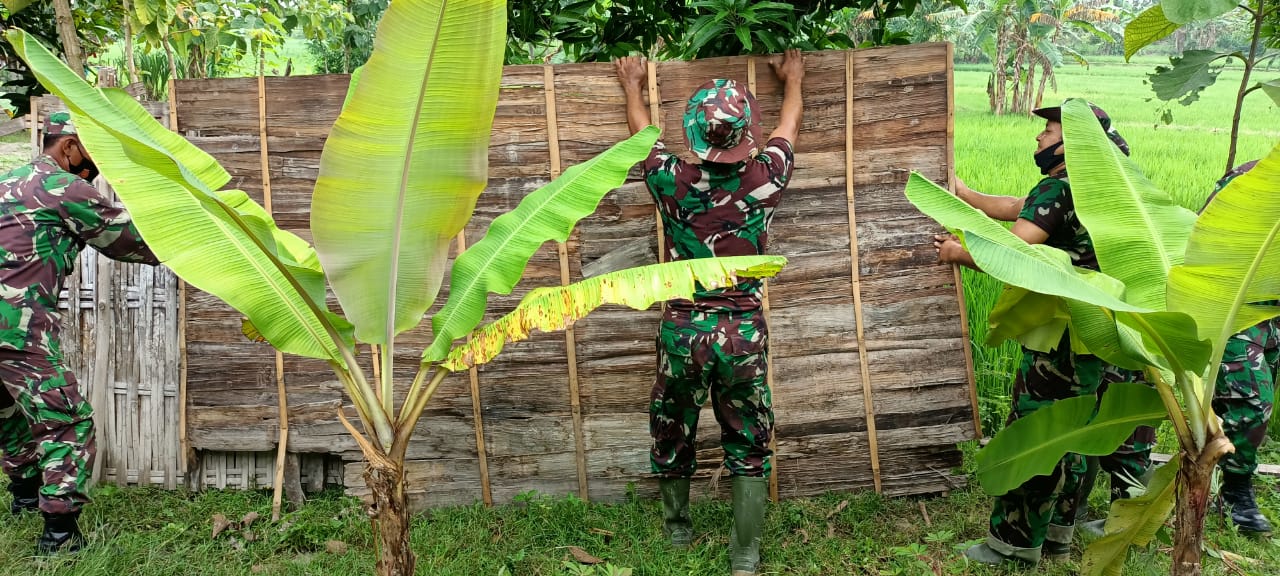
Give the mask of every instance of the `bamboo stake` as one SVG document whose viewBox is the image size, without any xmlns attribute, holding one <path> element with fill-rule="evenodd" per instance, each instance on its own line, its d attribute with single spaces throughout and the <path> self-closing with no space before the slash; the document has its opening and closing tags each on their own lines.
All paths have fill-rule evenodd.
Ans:
<svg viewBox="0 0 1280 576">
<path fill-rule="evenodd" d="M 773 467 L 769 482 L 770 497 L 772 501 L 777 502 L 779 498 L 778 492 L 779 480 L 779 473 L 777 464 L 779 457 L 776 446 L 776 419 L 775 421 L 775 433 L 771 435 L 769 446 L 773 456 Z M 747 67 L 748 89 L 754 96 L 757 92 L 757 81 L 756 59 L 748 56 Z M 763 312 L 766 324 L 770 323 L 771 310 L 769 292 L 769 279 L 765 278 L 762 282 L 762 298 Z M 766 383 L 772 398 L 774 389 L 774 367 L 773 362 L 769 362 L 766 373 Z"/>
<path fill-rule="evenodd" d="M 975 371 L 967 306 L 961 268 L 958 264 L 952 264 L 954 279 L 958 301 L 962 334 L 962 342 L 976 439 L 983 436 Z M 956 175 L 954 141 L 955 106 L 954 71 L 953 59 L 954 53 L 954 45 L 947 42 L 947 111 L 948 115 L 946 149 L 948 173 L 947 177 L 948 189 L 955 195 Z"/>
<path fill-rule="evenodd" d="M 647 61 L 648 93 L 651 117 L 651 124 L 661 129 L 661 102 L 657 80 L 656 65 L 653 61 Z M 659 263 L 666 263 L 665 231 L 659 207 L 655 203 L 655 215 L 657 239 L 657 257 Z M 661 306 L 665 311 L 665 301 Z"/>
<path fill-rule="evenodd" d="M 875 490 L 878 494 L 882 492 L 882 485 L 872 386 L 869 367 L 869 362 L 864 334 L 864 321 L 861 294 L 860 263 L 857 239 L 857 224 L 855 204 L 854 155 L 854 52 L 849 50 L 846 54 L 846 188 L 851 260 L 851 280 L 854 303 L 859 362 L 861 371 L 866 423 Z"/>
<path fill-rule="evenodd" d="M 273 484 L 272 511 L 272 521 L 279 521 L 282 503 L 283 480 L 288 440 L 288 404 L 282 352 L 275 350 L 275 366 L 278 397 L 279 421 L 279 435 Z M 261 65 L 257 79 L 259 132 L 260 142 L 260 159 L 263 184 L 263 206 L 268 215 L 273 215 L 268 144 L 265 77 Z"/>
<path fill-rule="evenodd" d="M 187 401 L 188 393 L 187 386 L 188 374 L 186 324 L 187 305 L 186 300 L 186 282 L 178 278 L 178 333 L 179 355 L 179 384 L 178 397 L 179 421 L 178 426 L 180 455 L 179 456 L 179 470 L 184 482 L 197 489 L 200 485 L 193 483 L 189 475 L 192 469 L 192 452 L 187 427 Z M 169 130 L 179 133 L 179 123 L 177 101 L 174 79 L 170 78 L 167 83 L 168 101 L 169 105 L 168 116 Z"/>
<path fill-rule="evenodd" d="M 576 338 L 573 321 L 569 321 L 565 329 L 570 399 L 574 432 L 579 495 L 585 501 L 589 501 L 589 492 L 586 467 L 585 446 L 576 356 Z M 558 118 L 556 109 L 554 69 L 550 64 L 544 66 L 544 87 L 550 159 L 550 173 L 552 180 L 560 176 L 562 168 L 558 138 Z M 557 249 L 559 257 L 561 282 L 562 286 L 570 285 L 570 275 L 567 245 L 563 242 L 557 242 Z"/>
<path fill-rule="evenodd" d="M 469 368 L 470 389 L 472 401 L 473 415 L 482 494 L 482 499 L 486 506 L 492 506 L 493 502 L 487 459 L 487 453 L 483 423 L 483 416 L 480 395 L 478 368 L 474 365 Z M 458 254 L 463 253 L 467 247 L 465 229 L 458 233 Z M 472 338 L 472 333 L 467 335 L 468 343 Z"/>
<path fill-rule="evenodd" d="M 30 99 L 30 113 L 29 111 L 31 137 L 32 157 L 33 159 L 42 153 L 42 147 L 39 136 L 40 128 L 39 105 L 39 97 Z"/>
</svg>

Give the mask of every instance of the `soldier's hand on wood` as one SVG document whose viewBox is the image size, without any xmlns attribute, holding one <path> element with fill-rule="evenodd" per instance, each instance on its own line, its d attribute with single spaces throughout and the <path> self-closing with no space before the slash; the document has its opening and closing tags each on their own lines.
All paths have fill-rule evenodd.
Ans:
<svg viewBox="0 0 1280 576">
<path fill-rule="evenodd" d="M 960 262 L 965 254 L 965 250 L 956 236 L 949 234 L 935 235 L 934 245 L 940 263 Z"/>
<path fill-rule="evenodd" d="M 784 54 L 780 64 L 776 59 L 769 62 L 773 68 L 775 73 L 784 84 L 789 82 L 802 80 L 805 74 L 802 55 L 798 49 L 789 49 Z"/>
<path fill-rule="evenodd" d="M 625 90 L 640 90 L 642 87 L 647 76 L 647 70 L 644 62 L 642 58 L 637 56 L 629 56 L 615 60 L 615 69 L 620 83 Z"/>
</svg>

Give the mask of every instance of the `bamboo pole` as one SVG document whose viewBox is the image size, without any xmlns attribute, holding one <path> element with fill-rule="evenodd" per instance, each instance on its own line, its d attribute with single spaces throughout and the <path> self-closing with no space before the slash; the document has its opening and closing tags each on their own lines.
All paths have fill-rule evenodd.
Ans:
<svg viewBox="0 0 1280 576">
<path fill-rule="evenodd" d="M 279 521 L 282 505 L 283 479 L 286 460 L 289 430 L 288 417 L 288 404 L 283 361 L 283 355 L 279 350 L 275 350 L 275 368 L 278 397 L 279 425 L 279 435 L 273 483 L 272 510 L 272 521 Z M 267 123 L 265 76 L 260 65 L 257 78 L 260 151 L 260 163 L 263 185 L 263 207 L 269 216 L 273 216 Z"/>
<path fill-rule="evenodd" d="M 178 320 L 179 372 L 179 387 L 177 400 L 179 413 L 178 431 L 179 435 L 179 471 L 184 481 L 191 488 L 198 489 L 201 484 L 190 476 L 194 468 L 194 459 L 189 437 L 187 423 L 188 401 L 188 367 L 186 318 L 187 314 L 187 287 L 185 281 L 178 278 Z M 175 79 L 171 77 L 167 83 L 168 105 L 168 119 L 169 129 L 176 133 L 180 133 Z"/>
<path fill-rule="evenodd" d="M 857 224 L 855 204 L 854 145 L 854 79 L 854 52 L 849 50 L 846 54 L 846 124 L 845 129 L 846 143 L 846 189 L 851 261 L 851 280 L 854 305 L 859 362 L 861 372 L 865 414 L 874 484 L 877 493 L 882 493 L 882 484 L 872 387 L 870 375 L 868 354 L 864 333 L 864 320 L 861 293 L 860 262 L 857 238 Z"/>
<path fill-rule="evenodd" d="M 773 456 L 773 468 L 769 481 L 770 498 L 773 502 L 778 502 L 779 473 L 777 464 L 779 457 L 776 446 L 776 419 L 774 432 L 771 436 L 769 446 Z M 756 58 L 748 57 L 747 65 L 748 89 L 754 96 L 757 92 L 757 81 Z M 766 324 L 770 323 L 771 309 L 769 291 L 769 279 L 765 278 L 762 282 L 762 298 L 763 312 Z M 774 388 L 774 367 L 773 362 L 769 362 L 766 373 L 766 382 L 772 399 Z"/>
<path fill-rule="evenodd" d="M 30 110 L 28 115 L 30 119 L 30 138 L 32 151 L 31 155 L 32 159 L 38 156 L 42 153 L 42 147 L 39 136 L 40 128 L 39 103 L 39 97 L 30 98 Z"/>
<path fill-rule="evenodd" d="M 587 477 L 582 415 L 576 357 L 576 338 L 573 320 L 567 323 L 565 331 L 570 398 L 574 433 L 579 496 L 585 501 L 589 501 L 589 490 Z M 546 112 L 550 161 L 550 175 L 553 180 L 560 176 L 562 168 L 558 138 L 558 120 L 556 106 L 554 69 L 552 64 L 544 65 L 544 93 L 546 101 Z M 570 275 L 567 245 L 563 242 L 557 242 L 557 249 L 559 257 L 561 283 L 563 287 L 570 284 Z"/>
<path fill-rule="evenodd" d="M 480 394 L 478 368 L 473 365 L 469 369 L 470 390 L 471 394 L 479 470 L 483 502 L 488 506 L 492 506 L 493 502 L 483 424 L 483 415 Z M 458 255 L 462 254 L 467 248 L 465 229 L 458 233 Z M 472 333 L 467 335 L 468 343 L 472 338 Z"/>
<path fill-rule="evenodd" d="M 966 299 L 961 268 L 957 263 L 952 265 L 959 308 L 962 334 L 962 343 L 976 439 L 983 437 L 973 354 Z M 947 43 L 947 109 L 948 119 L 947 123 L 946 152 L 948 172 L 947 177 L 948 189 L 955 195 L 956 175 L 954 141 L 955 107 L 954 68 L 953 60 L 955 44 Z"/>
<path fill-rule="evenodd" d="M 651 117 L 651 124 L 661 129 L 661 100 L 657 81 L 656 64 L 652 61 L 647 61 L 648 93 Z M 665 232 L 660 209 L 655 203 L 655 215 L 657 239 L 657 257 L 659 263 L 666 263 Z M 661 306 L 665 311 L 665 301 Z"/>
</svg>

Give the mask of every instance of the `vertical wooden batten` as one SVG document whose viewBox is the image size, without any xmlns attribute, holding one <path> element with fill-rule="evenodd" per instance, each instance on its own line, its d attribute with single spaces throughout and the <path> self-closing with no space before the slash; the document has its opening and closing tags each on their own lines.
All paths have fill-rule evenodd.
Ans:
<svg viewBox="0 0 1280 576">
<path fill-rule="evenodd" d="M 470 393 L 472 402 L 474 426 L 481 487 L 482 499 L 486 506 L 492 506 L 493 502 L 483 424 L 483 414 L 480 393 L 478 373 L 478 368 L 473 365 L 469 368 Z M 461 230 L 457 236 L 458 246 L 458 254 L 461 255 L 467 248 L 465 230 Z M 471 341 L 472 335 L 468 334 L 467 341 Z"/>
<path fill-rule="evenodd" d="M 873 474 L 873 482 L 877 493 L 882 493 L 882 482 L 879 457 L 872 384 L 870 376 L 868 353 L 865 342 L 863 309 L 861 295 L 860 262 L 857 237 L 857 224 L 855 204 L 854 143 L 853 127 L 855 122 L 854 111 L 854 64 L 855 56 L 853 51 L 847 51 L 845 60 L 846 82 L 846 123 L 845 127 L 846 167 L 846 187 L 851 263 L 851 281 L 854 305 L 858 353 L 863 391 L 866 426 Z"/>
<path fill-rule="evenodd" d="M 277 387 L 278 401 L 279 435 L 273 480 L 272 521 L 278 521 L 281 513 L 283 480 L 285 468 L 289 432 L 288 407 L 282 352 L 275 350 L 275 382 Z M 273 216 L 267 124 L 265 76 L 260 71 L 257 77 L 260 157 L 263 191 L 263 207 L 269 216 Z"/>
<path fill-rule="evenodd" d="M 775 421 L 775 429 L 770 438 L 769 447 L 773 455 L 772 472 L 769 479 L 770 499 L 776 503 L 779 499 L 778 493 L 779 487 L 779 473 L 777 464 L 779 457 L 776 446 L 776 418 Z M 756 58 L 748 56 L 747 65 L 748 91 L 755 96 L 757 90 L 757 79 Z M 767 325 L 770 321 L 771 311 L 769 292 L 769 279 L 762 279 L 762 298 L 763 314 Z M 774 389 L 774 363 L 770 360 L 766 374 L 766 383 L 772 398 Z M 757 110 L 752 113 L 761 113 Z"/>
<path fill-rule="evenodd" d="M 585 501 L 589 501 L 589 491 L 585 459 L 585 444 L 576 357 L 576 338 L 574 324 L 571 320 L 565 328 L 566 350 L 568 368 L 569 388 L 575 444 L 579 496 Z M 546 104 L 547 134 L 549 153 L 550 176 L 553 180 L 560 176 L 562 168 L 559 145 L 555 87 L 555 73 L 552 65 L 544 65 L 544 91 Z M 561 286 L 570 285 L 570 274 L 567 245 L 563 242 L 557 242 L 557 248 L 559 259 Z"/>
<path fill-rule="evenodd" d="M 648 94 L 651 118 L 651 124 L 661 129 L 661 101 L 655 63 L 651 61 L 646 61 L 647 71 Z M 657 258 L 659 263 L 666 263 L 665 232 L 660 212 L 655 203 L 655 216 L 657 240 Z M 665 301 L 661 306 L 665 311 Z"/>
<path fill-rule="evenodd" d="M 190 489 L 198 489 L 202 483 L 202 479 L 193 477 L 194 451 L 191 446 L 187 423 L 188 401 L 187 322 L 187 285 L 180 277 L 177 281 L 178 289 L 177 315 L 179 368 L 179 381 L 177 402 L 179 415 L 178 429 L 179 443 L 179 474 Z M 167 81 L 168 111 L 168 126 L 171 131 L 180 134 L 179 114 L 175 82 L 172 78 Z"/>
<path fill-rule="evenodd" d="M 963 351 L 966 367 L 966 372 L 976 439 L 983 437 L 970 330 L 966 298 L 963 283 L 962 268 L 957 264 L 952 264 L 959 309 L 963 343 Z M 954 66 L 947 66 L 947 123 L 946 146 L 947 178 L 948 189 L 955 195 L 956 175 L 954 141 L 955 107 Z M 954 44 L 947 43 L 947 62 L 953 62 Z"/>
</svg>

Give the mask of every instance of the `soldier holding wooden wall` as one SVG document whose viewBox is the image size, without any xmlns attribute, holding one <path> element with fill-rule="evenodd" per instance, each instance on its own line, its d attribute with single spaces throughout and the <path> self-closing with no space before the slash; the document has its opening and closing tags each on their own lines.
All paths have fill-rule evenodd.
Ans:
<svg viewBox="0 0 1280 576">
<path fill-rule="evenodd" d="M 30 163 L 0 177 L 0 246 L 6 258 L 0 270 L 0 379 L 6 392 L 0 395 L 0 447 L 4 452 L 4 472 L 9 476 L 15 514 L 38 509 L 44 516 L 44 529 L 36 544 L 39 553 L 70 552 L 84 545 L 77 519 L 88 498 L 86 490 L 96 452 L 92 405 L 81 395 L 75 375 L 63 365 L 57 305 L 63 283 L 86 244 L 113 259 L 155 265 L 159 263 L 134 226 L 128 212 L 89 183 L 99 172 L 83 147 L 67 112 L 47 116 L 42 154 Z"/>
<path fill-rule="evenodd" d="M 695 438 L 700 409 L 710 396 L 722 433 L 725 462 L 732 478 L 734 526 L 730 539 L 733 576 L 755 575 L 772 457 L 773 412 L 766 377 L 768 369 L 768 330 L 762 310 L 761 282 L 755 279 L 731 288 L 699 292 L 694 299 L 668 302 L 657 338 L 658 369 L 650 403 L 650 432 L 655 440 L 651 454 L 652 471 L 659 475 L 664 509 L 664 529 L 675 546 L 687 546 L 692 540 L 692 526 L 688 511 L 690 478 L 695 471 Z M 756 154 L 761 131 L 759 110 L 751 91 L 731 80 L 715 79 L 700 86 L 689 99 L 683 123 L 688 146 L 703 162 L 689 163 L 668 152 L 660 140 L 643 165 L 645 182 L 658 207 L 670 260 L 762 254 L 766 251 L 768 226 L 791 176 L 802 111 L 801 82 L 805 72 L 799 51 L 792 50 L 772 65 L 785 86 L 780 122 L 761 153 Z M 624 58 L 615 65 L 625 93 L 628 124 L 633 134 L 651 123 L 642 92 L 648 73 L 639 58 Z"/>
</svg>

